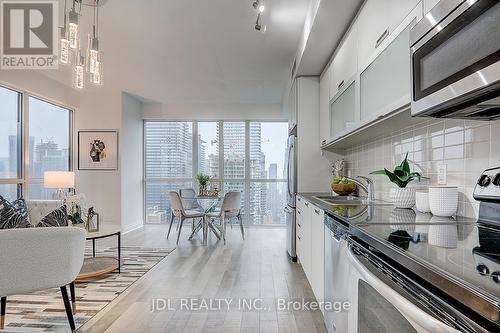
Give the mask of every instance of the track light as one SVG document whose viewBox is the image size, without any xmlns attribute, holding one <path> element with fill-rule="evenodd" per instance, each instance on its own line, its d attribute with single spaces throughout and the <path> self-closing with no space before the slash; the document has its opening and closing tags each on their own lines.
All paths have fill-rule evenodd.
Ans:
<svg viewBox="0 0 500 333">
<path fill-rule="evenodd" d="M 253 5 L 253 8 L 261 13 L 264 12 L 265 8 L 264 4 L 259 0 L 255 0 L 252 5 Z"/>
<path fill-rule="evenodd" d="M 261 14 L 259 13 L 257 17 L 257 19 L 255 25 L 255 30 L 261 32 L 261 33 L 265 33 L 267 29 L 266 25 L 263 25 L 261 22 Z"/>
</svg>

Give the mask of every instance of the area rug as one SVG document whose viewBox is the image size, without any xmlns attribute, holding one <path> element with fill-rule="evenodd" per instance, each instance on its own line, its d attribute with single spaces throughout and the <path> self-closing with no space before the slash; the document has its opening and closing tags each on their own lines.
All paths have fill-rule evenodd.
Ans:
<svg viewBox="0 0 500 333">
<path fill-rule="evenodd" d="M 169 254 L 173 250 L 162 248 L 150 248 L 122 246 L 121 254 L 122 258 L 121 274 L 111 273 L 87 282 L 77 282 L 76 287 L 77 309 L 75 316 L 76 328 L 80 327 L 100 311 Z M 29 332 L 66 332 L 70 331 L 59 289 L 51 289 L 27 295 L 8 296 L 5 329 L 0 333 Z M 98 249 L 96 255 L 110 256 L 116 254 L 116 248 Z"/>
</svg>

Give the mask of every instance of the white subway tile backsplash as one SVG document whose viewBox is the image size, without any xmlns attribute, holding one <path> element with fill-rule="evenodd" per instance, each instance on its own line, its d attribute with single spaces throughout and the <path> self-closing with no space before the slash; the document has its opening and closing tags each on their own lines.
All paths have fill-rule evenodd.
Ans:
<svg viewBox="0 0 500 333">
<path fill-rule="evenodd" d="M 447 164 L 447 185 L 459 187 L 459 214 L 471 217 L 477 217 L 479 204 L 474 199 L 472 194 L 477 178 L 485 168 L 496 166 L 500 166 L 500 121 L 494 122 L 470 121 L 449 119 L 445 120 L 436 119 L 427 121 L 416 126 L 393 131 L 382 137 L 369 142 L 351 147 L 345 151 L 344 157 L 347 161 L 347 167 L 351 175 L 367 175 L 371 172 L 385 167 L 391 169 L 403 159 L 407 152 L 412 169 L 419 172 L 430 179 L 419 182 L 415 182 L 410 186 L 428 186 L 437 184 L 437 167 L 442 164 Z M 373 176 L 377 198 L 384 199 L 389 198 L 389 191 L 394 185 L 382 176 Z"/>
</svg>

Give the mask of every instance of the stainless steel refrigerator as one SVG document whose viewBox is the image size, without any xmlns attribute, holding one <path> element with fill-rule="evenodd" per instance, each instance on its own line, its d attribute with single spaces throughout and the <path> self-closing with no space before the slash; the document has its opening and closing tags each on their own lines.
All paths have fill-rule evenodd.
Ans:
<svg viewBox="0 0 500 333">
<path fill-rule="evenodd" d="M 297 162 L 296 158 L 297 154 L 297 129 L 296 126 L 289 132 L 286 161 L 287 179 L 287 204 L 284 210 L 286 214 L 287 238 L 287 253 L 295 262 L 297 258 L 296 251 L 296 207 L 295 200 L 297 185 Z"/>
</svg>

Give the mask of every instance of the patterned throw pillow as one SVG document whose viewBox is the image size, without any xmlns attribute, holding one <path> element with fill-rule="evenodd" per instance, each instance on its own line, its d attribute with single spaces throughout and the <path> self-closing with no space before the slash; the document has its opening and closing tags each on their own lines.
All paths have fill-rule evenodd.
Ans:
<svg viewBox="0 0 500 333">
<path fill-rule="evenodd" d="M 53 211 L 40 220 L 40 222 L 35 226 L 38 227 L 55 227 L 68 226 L 68 218 L 66 205 L 64 205 Z"/>
<path fill-rule="evenodd" d="M 28 219 L 28 215 L 24 199 L 19 199 L 11 203 L 9 202 L 0 195 L 0 229 L 28 228 L 31 227 Z"/>
</svg>

